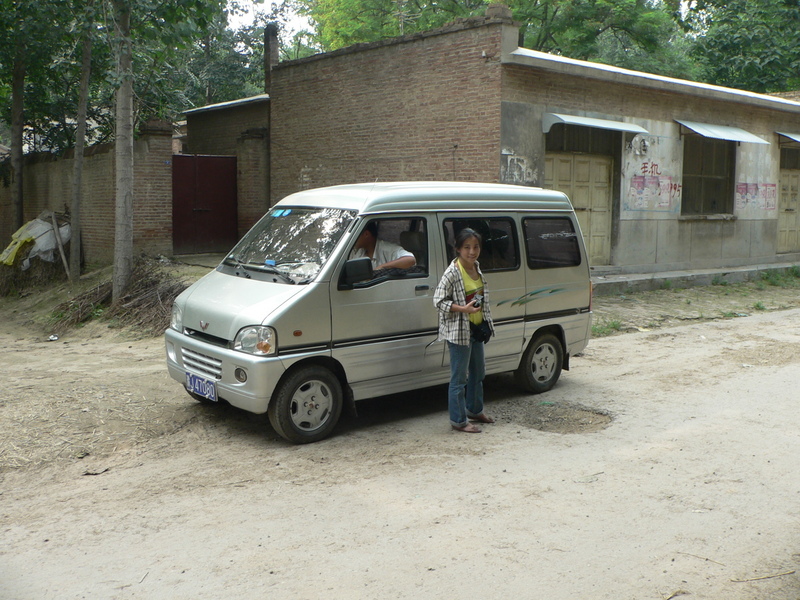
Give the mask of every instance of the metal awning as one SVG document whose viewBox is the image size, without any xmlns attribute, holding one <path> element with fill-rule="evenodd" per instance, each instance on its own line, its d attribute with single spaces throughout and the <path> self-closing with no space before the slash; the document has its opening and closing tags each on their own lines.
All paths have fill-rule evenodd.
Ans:
<svg viewBox="0 0 800 600">
<path fill-rule="evenodd" d="M 544 113 L 542 119 L 542 129 L 543 133 L 548 133 L 553 125 L 559 123 L 620 131 L 636 133 L 648 133 L 648 131 L 642 127 L 631 123 L 588 117 L 551 113 Z"/>
<path fill-rule="evenodd" d="M 775 132 L 777 133 L 781 136 L 783 136 L 794 142 L 796 142 L 800 143 L 800 133 L 793 133 L 779 132 Z"/>
<path fill-rule="evenodd" d="M 735 127 L 701 123 L 681 120 L 676 119 L 676 122 L 704 137 L 740 142 L 746 142 L 764 144 L 770 143 L 745 130 Z"/>
</svg>

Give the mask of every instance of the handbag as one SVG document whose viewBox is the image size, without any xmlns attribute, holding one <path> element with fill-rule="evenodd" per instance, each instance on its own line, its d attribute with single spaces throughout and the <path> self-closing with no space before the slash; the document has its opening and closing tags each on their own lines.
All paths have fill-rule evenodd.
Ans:
<svg viewBox="0 0 800 600">
<path fill-rule="evenodd" d="M 472 336 L 477 342 L 481 342 L 487 344 L 492 334 L 491 329 L 487 321 L 483 320 L 479 325 L 475 325 L 474 323 L 470 322 L 470 327 Z"/>
</svg>

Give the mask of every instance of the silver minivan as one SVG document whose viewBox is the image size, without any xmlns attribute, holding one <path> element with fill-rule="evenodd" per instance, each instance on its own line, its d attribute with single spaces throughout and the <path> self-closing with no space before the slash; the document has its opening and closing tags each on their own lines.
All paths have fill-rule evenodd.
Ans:
<svg viewBox="0 0 800 600">
<path fill-rule="evenodd" d="M 190 287 L 175 300 L 170 327 L 165 334 L 168 371 L 195 399 L 209 403 L 221 400 L 253 413 L 267 413 L 273 428 L 286 440 L 297 443 L 315 442 L 331 434 L 345 404 L 352 407 L 356 401 L 449 382 L 449 355 L 445 343 L 437 340 L 437 316 L 432 295 L 446 266 L 455 257 L 453 243 L 459 230 L 468 226 L 483 235 L 480 264 L 488 283 L 496 334 L 485 347 L 487 374 L 514 371 L 521 386 L 534 394 L 549 390 L 569 366 L 570 357 L 586 348 L 591 329 L 591 284 L 587 257 L 576 214 L 564 193 L 536 188 L 495 184 L 432 182 L 347 184 L 299 192 L 282 199 L 251 229 L 215 269 Z M 382 239 L 414 255 L 413 267 L 375 269 L 369 258 L 353 258 L 356 241 L 367 226 Z"/>
</svg>

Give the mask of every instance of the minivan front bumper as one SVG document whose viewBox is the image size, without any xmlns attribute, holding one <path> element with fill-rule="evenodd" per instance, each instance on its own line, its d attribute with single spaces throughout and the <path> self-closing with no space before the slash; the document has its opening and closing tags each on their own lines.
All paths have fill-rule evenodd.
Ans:
<svg viewBox="0 0 800 600">
<path fill-rule="evenodd" d="M 165 333 L 165 341 L 167 365 L 170 377 L 185 385 L 187 372 L 215 382 L 217 396 L 234 406 L 253 413 L 260 414 L 266 412 L 272 395 L 277 384 L 286 369 L 282 360 L 277 357 L 260 357 L 216 346 L 180 333 L 170 328 Z M 247 376 L 244 382 L 239 382 L 235 376 L 236 369 L 242 369 Z"/>
</svg>

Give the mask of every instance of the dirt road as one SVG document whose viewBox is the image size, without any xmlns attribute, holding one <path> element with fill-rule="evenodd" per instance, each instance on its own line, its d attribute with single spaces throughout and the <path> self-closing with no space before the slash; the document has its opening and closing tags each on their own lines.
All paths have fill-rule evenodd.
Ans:
<svg viewBox="0 0 800 600">
<path fill-rule="evenodd" d="M 764 310 L 793 303 L 789 292 L 784 303 L 745 298 L 746 304 L 763 303 L 743 317 L 702 322 L 681 312 L 700 302 L 642 303 L 640 298 L 597 300 L 596 316 L 629 333 L 593 340 L 552 391 L 542 396 L 521 395 L 508 375 L 487 379 L 487 410 L 499 420 L 479 435 L 456 434 L 448 426 L 443 388 L 362 403 L 358 419 L 346 415 L 332 439 L 308 446 L 288 446 L 271 431 L 266 418 L 194 402 L 165 374 L 161 339 L 137 339 L 96 324 L 52 342 L 25 322 L 26 302 L 2 304 L 0 420 L 0 598 L 6 599 L 431 598 L 664 599 L 671 598 L 796 600 L 800 595 L 800 492 L 797 469 L 800 446 L 797 381 L 800 377 L 800 309 Z"/>
</svg>

